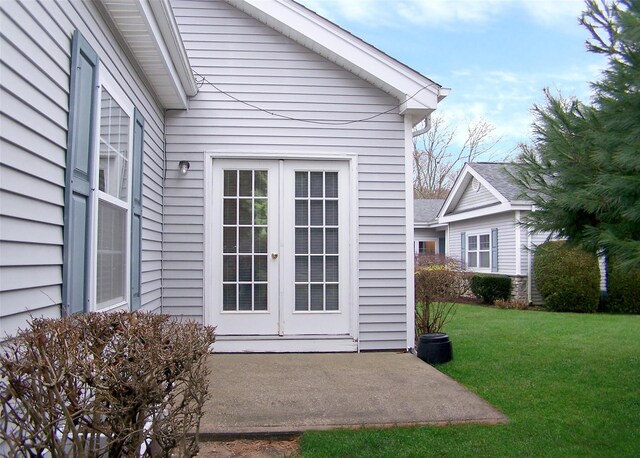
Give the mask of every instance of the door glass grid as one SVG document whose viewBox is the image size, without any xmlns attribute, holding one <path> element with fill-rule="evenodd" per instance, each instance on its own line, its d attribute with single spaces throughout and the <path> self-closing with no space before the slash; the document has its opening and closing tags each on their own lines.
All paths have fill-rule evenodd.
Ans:
<svg viewBox="0 0 640 458">
<path fill-rule="evenodd" d="M 267 264 L 268 208 L 268 172 L 264 170 L 224 170 L 223 177 L 223 311 L 267 311 L 268 270 Z"/>
<path fill-rule="evenodd" d="M 339 263 L 338 242 L 338 172 L 296 171 L 295 176 L 295 311 L 339 311 L 338 290 L 339 275 L 338 268 Z"/>
</svg>

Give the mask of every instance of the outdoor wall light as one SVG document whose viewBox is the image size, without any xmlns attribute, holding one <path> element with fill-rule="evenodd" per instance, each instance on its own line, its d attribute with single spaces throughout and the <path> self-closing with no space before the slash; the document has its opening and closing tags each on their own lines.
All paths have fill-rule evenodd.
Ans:
<svg viewBox="0 0 640 458">
<path fill-rule="evenodd" d="M 179 164 L 179 170 L 182 175 L 186 175 L 190 167 L 190 163 L 187 161 L 180 161 Z"/>
</svg>

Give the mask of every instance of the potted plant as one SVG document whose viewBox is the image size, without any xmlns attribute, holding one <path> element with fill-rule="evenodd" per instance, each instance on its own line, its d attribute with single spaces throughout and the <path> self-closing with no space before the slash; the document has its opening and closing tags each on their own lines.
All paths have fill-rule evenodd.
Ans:
<svg viewBox="0 0 640 458">
<path fill-rule="evenodd" d="M 442 265 L 437 264 L 416 269 L 415 278 L 415 330 L 417 350 L 417 357 L 430 364 L 439 364 L 448 362 L 453 358 L 452 343 L 448 335 L 442 331 L 444 326 L 453 316 L 455 312 L 455 301 L 461 276 L 457 269 L 453 269 L 446 264 Z"/>
</svg>

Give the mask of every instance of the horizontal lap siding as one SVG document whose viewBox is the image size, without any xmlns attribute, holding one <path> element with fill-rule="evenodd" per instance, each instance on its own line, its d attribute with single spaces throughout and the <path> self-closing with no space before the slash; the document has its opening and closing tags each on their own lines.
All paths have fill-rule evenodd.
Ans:
<svg viewBox="0 0 640 458">
<path fill-rule="evenodd" d="M 477 191 L 474 189 L 470 181 L 455 208 L 454 212 L 459 212 L 472 209 L 486 206 L 492 204 L 499 203 L 498 199 L 485 187 L 482 184 Z"/>
<path fill-rule="evenodd" d="M 162 197 L 164 114 L 129 61 L 94 4 L 90 2 L 62 1 L 12 1 L 0 1 L 1 56 L 0 161 L 0 325 L 2 333 L 14 331 L 17 326 L 24 326 L 29 315 L 58 316 L 61 296 L 64 191 L 67 130 L 71 36 L 77 27 L 96 51 L 101 60 L 146 119 L 143 193 L 143 244 L 146 248 L 142 256 L 143 305 L 150 310 L 160 309 Z"/>
<path fill-rule="evenodd" d="M 516 230 L 514 212 L 506 212 L 500 214 L 470 219 L 458 222 L 451 222 L 449 226 L 449 255 L 456 259 L 460 259 L 461 255 L 461 232 L 465 232 L 467 236 L 478 234 L 490 234 L 492 228 L 498 228 L 498 265 L 499 269 L 497 273 L 509 275 L 516 275 L 515 246 L 515 234 Z M 526 238 L 521 242 L 526 243 Z"/>
<path fill-rule="evenodd" d="M 203 313 L 203 234 L 204 214 L 203 203 L 204 175 L 203 152 L 208 151 L 236 153 L 274 152 L 305 157 L 305 152 L 358 154 L 359 256 L 360 349 L 404 348 L 406 344 L 406 329 L 398 324 L 406 321 L 406 258 L 404 126 L 402 117 L 394 111 L 371 120 L 343 126 L 318 125 L 276 117 L 235 101 L 206 84 L 191 101 L 188 112 L 170 112 L 167 121 L 167 150 L 168 170 L 165 199 L 165 230 L 174 242 L 165 247 L 166 270 L 165 277 L 166 305 L 170 302 L 175 314 L 183 310 L 200 319 Z M 397 101 L 371 85 L 221 1 L 195 1 L 171 0 L 190 61 L 194 69 L 221 89 L 244 101 L 290 117 L 333 121 L 361 119 L 393 108 Z M 191 169 L 185 177 L 178 177 L 177 165 L 180 160 L 191 161 Z M 174 289 L 188 295 L 188 302 L 170 291 Z"/>
</svg>

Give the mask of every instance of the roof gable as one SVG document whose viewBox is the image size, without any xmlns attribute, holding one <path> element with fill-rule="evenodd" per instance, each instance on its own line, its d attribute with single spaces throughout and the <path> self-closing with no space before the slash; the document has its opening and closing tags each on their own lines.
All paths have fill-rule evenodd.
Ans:
<svg viewBox="0 0 640 458">
<path fill-rule="evenodd" d="M 498 163 L 478 162 L 480 163 L 466 163 L 457 178 L 451 191 L 441 209 L 439 215 L 440 222 L 447 222 L 455 220 L 512 210 L 525 209 L 531 209 L 532 202 L 525 200 L 519 200 L 522 193 L 521 189 L 511 181 L 509 172 L 514 170 L 514 164 Z M 463 199 L 473 193 L 473 180 L 477 182 L 476 189 L 477 199 Z"/>
<path fill-rule="evenodd" d="M 340 66 L 398 99 L 400 114 L 411 117 L 414 126 L 436 109 L 438 102 L 448 95 L 449 91 L 418 72 L 408 67 L 314 12 L 292 0 L 225 0 L 230 4 L 309 49 Z"/>
</svg>

